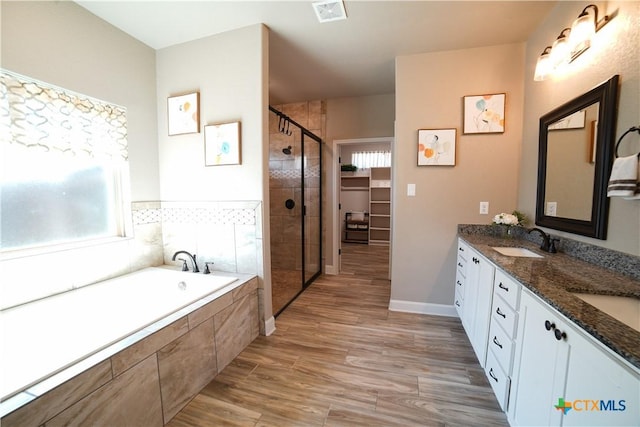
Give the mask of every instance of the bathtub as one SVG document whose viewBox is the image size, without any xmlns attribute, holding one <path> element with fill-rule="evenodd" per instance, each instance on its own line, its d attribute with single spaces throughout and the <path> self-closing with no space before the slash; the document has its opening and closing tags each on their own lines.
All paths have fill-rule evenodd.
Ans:
<svg viewBox="0 0 640 427">
<path fill-rule="evenodd" d="M 243 283 L 235 277 L 213 274 L 208 275 L 177 271 L 161 267 L 151 267 L 136 272 L 2 311 L 0 315 L 0 326 L 3 340 L 0 352 L 0 402 L 30 388 L 52 388 L 78 372 L 106 358 L 212 300 L 232 290 Z"/>
</svg>

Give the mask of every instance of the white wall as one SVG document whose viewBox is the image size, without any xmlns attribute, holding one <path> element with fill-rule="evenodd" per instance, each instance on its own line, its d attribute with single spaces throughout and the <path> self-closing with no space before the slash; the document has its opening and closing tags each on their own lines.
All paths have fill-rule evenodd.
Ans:
<svg viewBox="0 0 640 427">
<path fill-rule="evenodd" d="M 568 66 L 565 72 L 542 82 L 532 81 L 537 58 L 542 50 L 553 41 L 561 29 L 571 24 L 585 5 L 574 2 L 559 2 L 546 19 L 532 35 L 527 44 L 525 73 L 524 77 L 525 91 L 522 166 L 519 177 L 518 208 L 533 218 L 536 204 L 538 135 L 539 117 L 603 82 L 615 74 L 620 74 L 619 100 L 616 139 L 626 130 L 640 122 L 640 2 L 610 2 L 597 2 L 600 17 L 614 12 L 618 15 L 596 34 L 592 47 Z M 610 205 L 609 222 L 607 240 L 599 240 L 551 230 L 549 232 L 635 255 L 640 255 L 640 202 L 612 198 Z M 636 135 L 634 146 L 634 137 L 627 137 L 630 150 L 640 151 L 640 144 Z M 626 153 L 621 150 L 620 155 L 631 155 L 632 151 Z"/>
<path fill-rule="evenodd" d="M 391 305 L 399 309 L 430 312 L 453 306 L 457 225 L 461 223 L 491 223 L 492 216 L 501 212 L 511 212 L 516 207 L 518 166 L 522 134 L 523 72 L 525 44 L 510 44 L 498 46 L 397 57 L 396 62 L 396 136 L 393 166 L 394 209 L 393 214 Z M 462 100 L 465 95 L 479 95 L 506 92 L 505 132 L 501 134 L 482 134 L 462 135 Z M 417 166 L 417 129 L 457 128 L 456 166 Z M 479 215 L 479 201 L 489 201 L 490 215 Z M 416 184 L 416 197 L 407 197 L 407 186 L 411 183 Z"/>
</svg>

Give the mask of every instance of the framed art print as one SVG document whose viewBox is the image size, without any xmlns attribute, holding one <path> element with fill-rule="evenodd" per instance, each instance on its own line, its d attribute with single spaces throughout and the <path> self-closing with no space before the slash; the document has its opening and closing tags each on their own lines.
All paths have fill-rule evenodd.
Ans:
<svg viewBox="0 0 640 427">
<path fill-rule="evenodd" d="M 192 93 L 168 98 L 168 132 L 169 136 L 199 132 L 199 92 Z"/>
<path fill-rule="evenodd" d="M 230 165 L 237 165 L 241 163 L 241 157 L 240 122 L 227 123 L 208 125 L 204 126 L 205 142 L 205 166 Z"/>
<path fill-rule="evenodd" d="M 418 145 L 417 162 L 418 166 L 435 166 L 440 165 L 447 166 L 451 166 L 455 165 L 456 138 L 456 128 L 448 129 L 422 129 L 418 130 Z"/>
<path fill-rule="evenodd" d="M 469 134 L 496 133 L 503 133 L 505 128 L 505 106 L 506 94 L 496 94 L 469 96 L 464 96 L 463 129 L 463 134 Z"/>
</svg>

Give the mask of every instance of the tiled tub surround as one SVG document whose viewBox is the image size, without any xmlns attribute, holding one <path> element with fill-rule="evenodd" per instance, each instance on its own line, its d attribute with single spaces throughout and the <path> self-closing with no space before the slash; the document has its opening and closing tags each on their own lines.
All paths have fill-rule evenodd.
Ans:
<svg viewBox="0 0 640 427">
<path fill-rule="evenodd" d="M 32 253 L 27 256 L 8 256 L 3 253 L 0 262 L 0 308 L 6 308 L 123 275 L 148 267 L 166 264 L 180 264 L 171 261 L 172 254 L 179 249 L 197 253 L 201 271 L 205 261 L 213 261 L 212 270 L 262 276 L 262 203 L 257 201 L 177 202 L 160 201 L 132 202 L 133 238 L 126 238 L 47 253 Z"/>
<path fill-rule="evenodd" d="M 170 297 L 176 305 L 174 311 L 161 318 L 155 312 L 149 316 L 154 318 L 146 324 L 133 325 L 130 335 L 111 343 L 104 343 L 82 360 L 75 360 L 48 378 L 34 384 L 22 392 L 0 403 L 0 425 L 5 426 L 106 425 L 130 425 L 163 426 L 259 334 L 258 278 L 247 275 L 235 275 L 224 278 L 218 273 L 206 276 L 160 268 L 142 270 L 139 275 L 151 274 L 151 282 L 157 282 L 159 275 L 169 277 L 169 281 L 176 286 L 185 281 L 187 289 L 180 293 L 189 293 L 192 288 L 200 288 L 204 280 L 228 284 L 209 292 L 199 289 L 187 299 L 174 294 Z M 97 302 L 109 307 L 109 316 L 105 318 L 100 307 L 95 307 L 97 318 L 103 329 L 120 329 L 120 319 L 136 317 L 102 298 Z M 52 341 L 33 350 L 49 358 L 56 352 L 65 350 L 64 346 L 73 341 L 60 336 L 61 328 L 57 328 Z M 96 326 L 82 326 L 77 341 L 93 340 Z M 50 330 L 48 323 L 55 323 L 58 316 L 63 323 L 70 316 L 60 313 L 46 317 L 41 324 L 46 330 Z M 157 306 L 159 290 L 154 289 L 145 296 Z M 135 297 L 136 291 L 128 291 L 127 297 Z M 86 310 L 83 304 L 73 304 L 81 310 Z M 89 323 L 80 319 L 74 323 Z"/>
<path fill-rule="evenodd" d="M 563 253 L 550 254 L 539 250 L 539 244 L 523 238 L 505 238 L 497 236 L 492 226 L 472 226 L 460 225 L 458 235 L 489 260 L 517 280 L 550 305 L 635 367 L 640 370 L 640 333 L 632 328 L 576 297 L 572 293 L 600 294 L 640 298 L 640 280 L 629 275 L 610 270 Z M 502 255 L 491 247 L 524 247 L 540 254 L 543 258 L 510 257 Z M 636 257 L 628 256 L 623 264 L 632 267 Z"/>
</svg>

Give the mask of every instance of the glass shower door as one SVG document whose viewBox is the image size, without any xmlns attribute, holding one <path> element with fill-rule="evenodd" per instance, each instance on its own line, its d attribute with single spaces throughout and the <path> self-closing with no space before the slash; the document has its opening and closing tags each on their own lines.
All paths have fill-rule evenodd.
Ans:
<svg viewBox="0 0 640 427">
<path fill-rule="evenodd" d="M 304 195 L 303 222 L 303 282 L 304 286 L 308 286 L 321 272 L 321 196 L 321 144 L 317 141 L 311 138 L 303 132 L 302 140 L 303 154 L 303 191 Z"/>
</svg>

